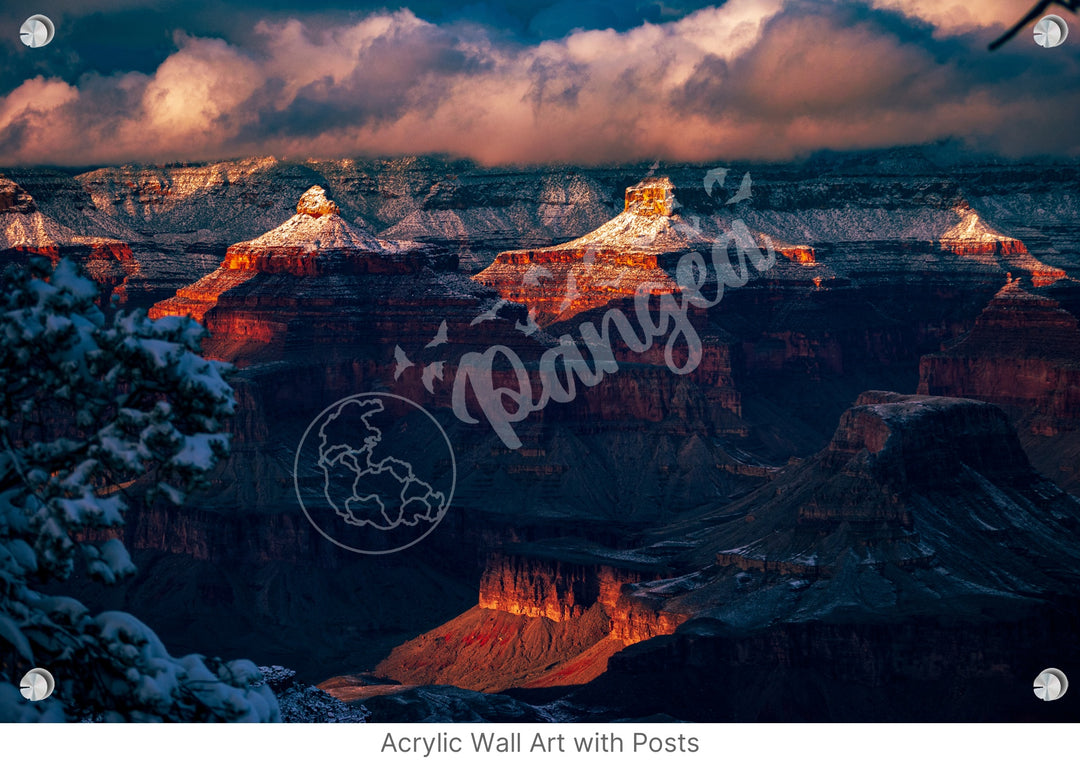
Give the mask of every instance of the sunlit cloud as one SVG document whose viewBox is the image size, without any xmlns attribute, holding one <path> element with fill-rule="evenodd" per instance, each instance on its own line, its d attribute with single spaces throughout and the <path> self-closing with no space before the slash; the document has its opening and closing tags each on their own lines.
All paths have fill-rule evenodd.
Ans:
<svg viewBox="0 0 1080 775">
<path fill-rule="evenodd" d="M 872 0 L 873 7 L 898 11 L 912 18 L 919 19 L 929 23 L 942 33 L 953 34 L 998 27 L 1010 27 L 1022 18 L 1034 4 L 1034 0 L 931 0 Z"/>
<path fill-rule="evenodd" d="M 133 161 L 191 161 L 269 154 L 301 158 L 442 153 L 471 157 L 485 164 L 556 162 L 601 163 L 655 158 L 701 161 L 723 158 L 783 159 L 824 148 L 851 149 L 955 139 L 1004 153 L 1077 153 L 1075 127 L 1080 116 L 1080 64 L 1066 56 L 1051 60 L 1033 46 L 991 55 L 963 17 L 938 14 L 933 3 L 875 0 L 869 5 L 771 0 L 733 0 L 668 22 L 615 29 L 578 30 L 558 39 L 525 43 L 468 20 L 436 25 L 408 11 L 373 14 L 344 26 L 316 26 L 298 18 L 255 21 L 246 45 L 177 34 L 174 52 L 149 74 L 86 75 L 75 83 L 37 77 L 0 96 L 0 164 L 106 164 Z M 972 25 L 989 28 L 1012 22 L 1013 4 L 1000 0 Z"/>
</svg>

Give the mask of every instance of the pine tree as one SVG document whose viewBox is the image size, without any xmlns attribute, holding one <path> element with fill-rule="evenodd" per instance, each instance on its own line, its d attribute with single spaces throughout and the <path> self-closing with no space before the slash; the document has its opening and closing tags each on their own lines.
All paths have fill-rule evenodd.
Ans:
<svg viewBox="0 0 1080 775">
<path fill-rule="evenodd" d="M 130 491 L 180 504 L 229 449 L 223 423 L 233 410 L 232 390 L 223 377 L 225 366 L 199 356 L 203 328 L 188 318 L 149 319 L 140 311 L 124 313 L 98 307 L 99 288 L 71 262 L 32 257 L 28 262 L 6 268 L 0 287 L 0 721 L 62 719 L 280 721 L 277 702 L 254 663 L 244 660 L 229 662 L 195 656 L 172 658 L 150 627 L 123 611 L 92 614 L 78 600 L 41 593 L 42 584 L 68 578 L 78 563 L 101 582 L 114 583 L 136 570 L 120 537 Z M 32 666 L 47 667 L 58 679 L 53 698 L 30 704 L 18 691 L 20 677 Z"/>
</svg>

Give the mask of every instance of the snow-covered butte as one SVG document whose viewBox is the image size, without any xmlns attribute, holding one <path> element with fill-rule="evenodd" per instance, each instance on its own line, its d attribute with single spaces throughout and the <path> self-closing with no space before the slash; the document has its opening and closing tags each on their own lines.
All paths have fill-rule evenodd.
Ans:
<svg viewBox="0 0 1080 775">
<path fill-rule="evenodd" d="M 235 244 L 229 248 L 222 268 L 239 271 L 285 272 L 301 276 L 314 276 L 334 270 L 354 273 L 408 273 L 419 268 L 407 256 L 421 246 L 416 243 L 380 240 L 363 228 L 351 224 L 341 217 L 339 208 L 320 186 L 314 186 L 304 193 L 298 202 L 296 215 L 281 225 L 252 240 Z"/>
<path fill-rule="evenodd" d="M 0 176 L 0 264 L 9 260 L 19 260 L 27 254 L 45 255 L 55 264 L 63 257 L 71 257 L 86 268 L 88 273 L 102 286 L 104 299 L 115 293 L 123 297 L 125 280 L 139 271 L 139 266 L 127 244 L 118 240 L 102 237 L 81 235 L 42 212 L 33 198 L 27 191 L 10 179 Z"/>
</svg>

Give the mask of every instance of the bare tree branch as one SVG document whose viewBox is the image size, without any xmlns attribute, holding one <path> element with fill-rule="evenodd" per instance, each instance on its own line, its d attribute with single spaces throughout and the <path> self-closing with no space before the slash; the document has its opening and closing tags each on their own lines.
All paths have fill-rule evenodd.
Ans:
<svg viewBox="0 0 1080 775">
<path fill-rule="evenodd" d="M 1074 12 L 1080 9 L 1080 0 L 1040 0 L 1024 18 L 996 40 L 989 44 L 989 50 L 995 50 L 1019 33 L 1024 27 L 1033 21 L 1052 5 L 1058 5 Z"/>
</svg>

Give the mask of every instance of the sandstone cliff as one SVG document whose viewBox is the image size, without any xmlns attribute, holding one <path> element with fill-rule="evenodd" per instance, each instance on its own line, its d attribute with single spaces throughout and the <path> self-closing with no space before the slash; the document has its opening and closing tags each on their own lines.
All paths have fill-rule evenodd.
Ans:
<svg viewBox="0 0 1080 775">
<path fill-rule="evenodd" d="M 548 548 L 534 555 L 526 545 L 489 555 L 480 584 L 479 605 L 416 639 L 398 646 L 376 669 L 376 676 L 411 684 L 448 684 L 479 691 L 498 691 L 515 687 L 535 688 L 579 685 L 602 675 L 610 658 L 629 644 L 672 633 L 687 617 L 654 611 L 622 595 L 624 585 L 664 575 L 658 566 L 609 556 L 582 554 L 581 549 L 572 550 L 566 560 Z M 499 670 L 491 671 L 490 664 L 499 663 Z"/>
<path fill-rule="evenodd" d="M 923 356 L 919 368 L 919 392 L 924 394 L 960 396 L 993 402 L 1006 408 L 1017 425 L 1026 451 L 1040 471 L 1074 493 L 1080 486 L 1080 327 L 1076 318 L 1053 300 L 1022 289 L 1020 279 L 1009 283 L 995 295 L 965 336 L 940 352 Z"/>
<path fill-rule="evenodd" d="M 1048 433 L 1075 428 L 1080 418 L 1080 327 L 1076 318 L 1051 299 L 1025 291 L 1017 280 L 1006 285 L 990 302 L 977 319 L 969 334 L 952 346 L 923 358 L 920 364 L 919 393 L 968 397 L 1014 406 L 1039 416 L 1029 419 Z"/>
<path fill-rule="evenodd" d="M 322 188 L 315 186 L 301 196 L 295 215 L 282 225 L 253 240 L 232 245 L 219 269 L 150 308 L 150 316 L 189 315 L 203 323 L 210 333 L 205 350 L 214 357 L 246 363 L 271 360 L 290 354 L 314 356 L 313 347 L 326 346 L 319 356 L 333 360 L 333 352 L 366 352 L 368 357 L 383 356 L 392 332 L 400 335 L 399 343 L 409 344 L 409 333 L 438 329 L 441 313 L 460 318 L 474 311 L 478 300 L 445 287 L 436 270 L 451 268 L 452 258 L 421 244 L 383 241 L 346 222 Z M 462 310 L 455 314 L 426 303 L 436 298 L 444 300 L 448 308 Z M 382 331 L 384 338 L 372 338 L 372 331 Z"/>
<path fill-rule="evenodd" d="M 615 299 L 633 296 L 640 286 L 648 285 L 652 294 L 668 293 L 676 291 L 674 280 L 665 270 L 665 260 L 706 245 L 706 239 L 674 212 L 674 187 L 669 178 L 649 179 L 627 189 L 622 213 L 590 233 L 566 243 L 545 249 L 506 251 L 497 255 L 493 264 L 473 279 L 497 290 L 507 300 L 526 304 L 541 326 L 573 317 L 583 311 L 604 306 Z"/>
<path fill-rule="evenodd" d="M 87 272 L 102 288 L 104 300 L 115 294 L 123 300 L 126 291 L 125 284 L 128 277 L 138 272 L 139 268 L 128 245 L 118 240 L 80 235 L 41 212 L 33 198 L 21 187 L 7 178 L 0 177 L 0 262 L 17 261 L 23 254 L 35 254 L 48 257 L 55 263 L 63 257 L 70 257 L 83 266 Z"/>
<path fill-rule="evenodd" d="M 1032 470 L 1003 411 L 991 405 L 968 400 L 868 392 L 844 415 L 829 446 L 816 456 L 791 466 L 771 483 L 716 514 L 653 531 L 653 543 L 635 550 L 612 551 L 554 540 L 490 555 L 480 585 L 479 606 L 397 649 L 378 668 L 379 675 L 407 683 L 448 683 L 480 690 L 577 684 L 589 676 L 606 686 L 608 665 L 617 665 L 616 674 L 652 657 L 657 648 L 623 650 L 630 645 L 673 637 L 692 651 L 703 648 L 697 622 L 723 622 L 709 638 L 769 641 L 776 659 L 795 660 L 793 633 L 806 623 L 842 630 L 857 621 L 868 651 L 889 653 L 885 633 L 920 629 L 920 617 L 943 616 L 991 632 L 1019 616 L 1035 616 L 1039 598 L 1074 595 L 1080 551 L 1080 505 Z M 953 640 L 953 623 L 924 631 L 924 645 L 945 662 L 971 658 Z M 678 676 L 705 668 L 687 653 L 668 662 Z M 855 656 L 852 667 L 885 682 L 900 679 Z M 989 674 L 995 667 L 980 656 L 970 669 Z M 492 658 L 507 666 L 494 676 L 482 668 Z M 910 660 L 898 670 L 909 679 L 921 669 Z"/>
</svg>

